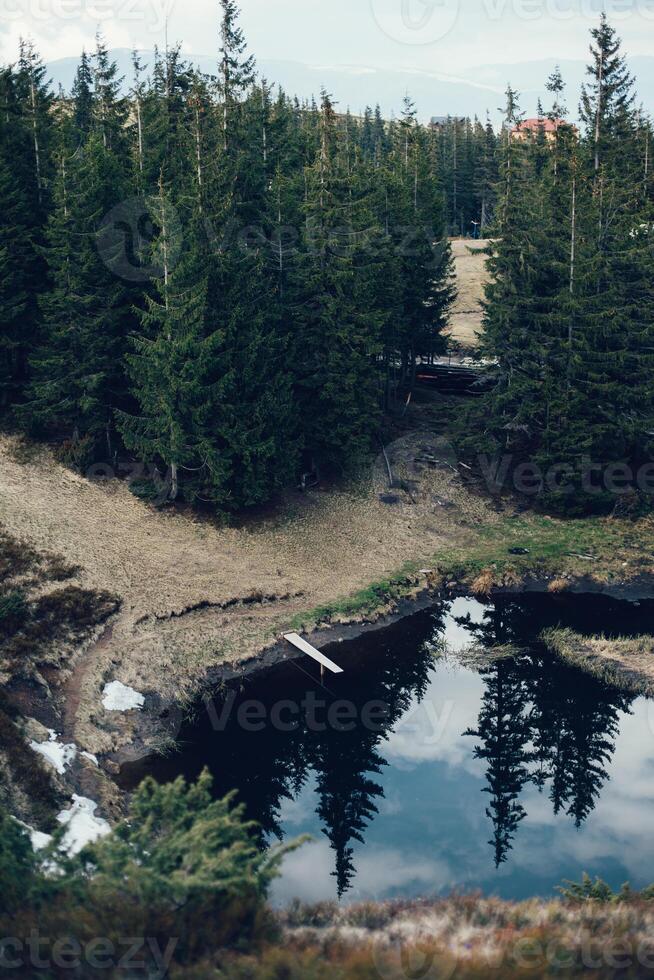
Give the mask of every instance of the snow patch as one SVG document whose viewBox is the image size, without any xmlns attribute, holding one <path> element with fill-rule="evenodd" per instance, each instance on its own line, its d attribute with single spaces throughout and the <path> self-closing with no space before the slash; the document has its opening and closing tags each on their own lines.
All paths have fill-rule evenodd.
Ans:
<svg viewBox="0 0 654 980">
<path fill-rule="evenodd" d="M 143 695 L 118 681 L 113 681 L 105 686 L 103 693 L 104 696 L 102 702 L 105 709 L 111 711 L 126 711 L 135 709 L 137 710 L 143 707 L 145 699 Z"/>
<path fill-rule="evenodd" d="M 61 811 L 57 816 L 58 822 L 63 825 L 66 829 L 59 847 L 60 851 L 72 856 L 77 854 L 87 845 L 108 834 L 111 828 L 108 822 L 102 818 L 95 815 L 97 805 L 93 800 L 73 794 L 72 799 L 72 805 L 70 809 Z M 25 830 L 29 834 L 34 851 L 42 850 L 52 842 L 52 836 L 36 830 L 19 819 L 18 822 Z M 56 874 L 58 870 L 57 862 L 48 862 L 46 870 Z"/>
<path fill-rule="evenodd" d="M 73 804 L 70 810 L 65 810 L 58 814 L 57 820 L 67 828 L 61 843 L 61 850 L 71 855 L 77 854 L 87 845 L 108 834 L 111 829 L 109 823 L 102 818 L 95 816 L 97 805 L 94 801 L 74 794 L 72 798 Z"/>
<path fill-rule="evenodd" d="M 51 842 L 52 838 L 50 835 L 36 830 L 22 821 L 18 820 L 16 821 L 26 830 L 30 837 L 33 850 L 37 851 L 43 849 Z"/>
<path fill-rule="evenodd" d="M 99 766 L 99 762 L 97 756 L 87 751 L 81 751 L 81 755 L 91 761 L 95 766 Z"/>
<path fill-rule="evenodd" d="M 47 742 L 39 743 L 33 740 L 29 743 L 32 750 L 43 756 L 55 769 L 59 775 L 63 775 L 68 767 L 75 759 L 77 752 L 76 746 L 72 743 L 66 744 L 62 743 L 57 740 L 57 734 L 54 730 L 49 730 L 49 739 Z"/>
<path fill-rule="evenodd" d="M 51 835 L 29 828 L 29 830 L 32 846 L 35 851 L 41 850 L 46 847 L 51 843 L 52 839 Z"/>
</svg>

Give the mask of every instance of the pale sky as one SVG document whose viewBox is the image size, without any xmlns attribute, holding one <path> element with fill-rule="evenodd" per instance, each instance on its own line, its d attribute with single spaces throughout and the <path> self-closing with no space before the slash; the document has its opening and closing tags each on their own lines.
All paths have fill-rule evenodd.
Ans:
<svg viewBox="0 0 654 980">
<path fill-rule="evenodd" d="M 552 57 L 563 60 L 586 58 L 589 28 L 597 22 L 599 11 L 605 9 L 625 41 L 625 49 L 630 55 L 654 54 L 654 0 L 242 0 L 242 24 L 253 53 L 260 58 L 292 60 L 314 65 L 404 68 L 455 73 L 478 64 L 508 64 Z M 217 0 L 0 0 L 0 61 L 15 60 L 18 37 L 25 34 L 34 38 L 46 60 L 79 55 L 82 46 L 90 46 L 99 25 L 111 47 L 137 47 L 149 49 L 164 42 L 167 8 L 169 41 L 182 41 L 186 53 L 210 54 L 217 48 L 218 8 Z"/>
</svg>

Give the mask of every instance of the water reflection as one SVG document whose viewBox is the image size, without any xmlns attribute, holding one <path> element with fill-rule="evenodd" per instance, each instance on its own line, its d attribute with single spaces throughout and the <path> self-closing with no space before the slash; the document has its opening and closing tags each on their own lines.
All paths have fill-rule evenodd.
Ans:
<svg viewBox="0 0 654 980">
<path fill-rule="evenodd" d="M 437 607 L 385 630 L 333 649 L 330 654 L 347 669 L 322 685 L 317 671 L 305 663 L 282 665 L 238 694 L 223 731 L 216 733 L 204 714 L 181 734 L 187 741 L 178 755 L 150 764 L 123 768 L 122 783 L 131 786 L 148 771 L 163 781 L 182 772 L 191 779 L 207 764 L 213 772 L 218 795 L 236 786 L 251 818 L 260 823 L 262 847 L 273 838 L 305 831 L 321 834 L 325 845 L 301 850 L 293 859 L 312 897 L 330 894 L 323 880 L 326 862 L 338 897 L 359 886 L 359 894 L 383 896 L 481 884 L 490 880 L 479 868 L 479 850 L 469 842 L 478 832 L 487 837 L 480 822 L 485 811 L 491 831 L 488 866 L 505 867 L 524 826 L 545 838 L 546 817 L 533 798 L 546 800 L 552 819 L 562 818 L 573 828 L 582 828 L 596 806 L 609 775 L 616 744 L 634 700 L 549 656 L 536 641 L 542 628 L 562 622 L 591 632 L 616 627 L 615 606 L 587 596 L 570 606 L 546 596 L 481 605 L 463 600 Z M 433 660 L 435 639 L 446 636 L 455 646 L 473 640 L 488 648 L 511 643 L 516 649 L 512 656 L 490 663 L 477 673 Z M 267 718 L 260 730 L 245 730 L 236 708 L 249 699 L 269 706 L 284 701 L 296 724 L 278 727 Z M 523 882 L 511 886 L 515 893 L 527 887 Z M 640 609 L 638 619 L 651 615 L 651 610 Z M 566 868 L 559 878 L 580 871 Z M 295 717 L 287 706 L 300 706 Z"/>
<path fill-rule="evenodd" d="M 477 728 L 464 733 L 477 739 L 474 751 L 475 757 L 485 762 L 487 786 L 483 789 L 491 798 L 486 812 L 493 825 L 492 845 L 496 867 L 506 860 L 519 825 L 527 815 L 521 799 L 528 784 L 533 783 L 542 793 L 549 784 L 549 797 L 555 814 L 565 811 L 579 829 L 593 809 L 608 775 L 607 768 L 613 756 L 620 727 L 620 713 L 629 711 L 633 698 L 607 688 L 592 678 L 580 678 L 577 672 L 540 652 L 528 652 L 513 659 L 502 660 L 481 671 L 485 686 Z"/>
</svg>

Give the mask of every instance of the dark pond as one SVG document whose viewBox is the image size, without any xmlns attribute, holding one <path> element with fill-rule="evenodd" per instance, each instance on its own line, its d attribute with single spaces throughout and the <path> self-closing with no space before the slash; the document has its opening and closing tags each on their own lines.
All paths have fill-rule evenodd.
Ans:
<svg viewBox="0 0 654 980">
<path fill-rule="evenodd" d="M 164 781 L 181 774 L 193 779 L 206 765 L 214 775 L 217 794 L 236 787 L 250 817 L 261 825 L 263 844 L 309 832 L 315 840 L 289 856 L 273 896 L 276 901 L 341 897 L 348 901 L 479 889 L 506 897 L 548 896 L 564 878 L 579 878 L 584 869 L 618 886 L 627 879 L 637 888 L 654 882 L 654 702 L 621 694 L 551 656 L 536 639 L 544 627 L 557 624 L 611 636 L 654 632 L 654 603 L 626 604 L 600 597 L 563 595 L 499 599 L 485 605 L 467 598 L 447 602 L 353 642 L 335 644 L 324 650 L 344 668 L 343 675 L 320 678 L 319 668 L 307 658 L 284 663 L 199 711 L 181 730 L 180 751 L 172 756 L 122 768 L 121 784 L 133 787 L 147 772 Z M 476 670 L 458 665 L 455 652 L 475 640 L 485 646 L 515 643 L 521 652 Z M 452 655 L 434 660 L 434 651 L 445 640 Z"/>
</svg>

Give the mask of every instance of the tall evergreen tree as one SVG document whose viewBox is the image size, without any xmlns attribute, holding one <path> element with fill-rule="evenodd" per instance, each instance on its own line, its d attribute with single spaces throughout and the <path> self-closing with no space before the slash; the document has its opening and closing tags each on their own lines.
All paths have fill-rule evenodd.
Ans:
<svg viewBox="0 0 654 980">
<path fill-rule="evenodd" d="M 10 68 L 0 71 L 0 198 L 3 204 L 0 219 L 0 416 L 4 416 L 12 405 L 20 399 L 27 379 L 27 356 L 36 339 L 37 317 L 33 294 L 41 284 L 40 277 L 41 263 L 37 252 L 39 229 L 32 209 L 35 203 L 34 186 L 31 173 L 31 149 L 29 133 L 21 125 L 21 114 L 15 77 Z"/>
<path fill-rule="evenodd" d="M 86 51 L 82 51 L 81 59 L 77 68 L 71 93 L 74 106 L 74 130 L 76 141 L 84 141 L 91 131 L 93 124 L 93 101 L 94 79 L 91 58 L 87 55 Z"/>
<path fill-rule="evenodd" d="M 97 132 L 57 176 L 55 186 L 55 209 L 48 225 L 46 252 L 51 289 L 42 298 L 43 336 L 31 359 L 33 375 L 22 416 L 33 429 L 61 434 L 71 441 L 74 459 L 81 463 L 98 452 L 110 457 L 115 450 L 113 412 L 124 404 L 126 391 L 123 363 L 127 336 L 133 327 L 132 298 L 127 283 L 114 274 L 112 264 L 125 247 L 122 229 L 102 224 L 105 218 L 122 199 L 120 166 L 103 145 L 102 133 Z"/>
<path fill-rule="evenodd" d="M 356 469 L 370 452 L 377 434 L 380 400 L 376 362 L 381 352 L 381 339 L 387 313 L 381 309 L 374 289 L 377 278 L 377 258 L 365 243 L 371 217 L 365 199 L 351 197 L 331 98 L 323 92 L 320 122 L 320 147 L 317 160 L 307 171 L 306 223 L 302 243 L 302 259 L 297 268 L 296 293 L 303 314 L 297 328 L 296 392 L 303 422 L 306 450 L 325 466 L 348 471 Z"/>
<path fill-rule="evenodd" d="M 228 469 L 228 460 L 221 454 L 213 433 L 213 413 L 224 384 L 220 376 L 219 360 L 222 338 L 218 332 L 205 333 L 207 279 L 198 274 L 187 234 L 187 253 L 177 265 L 173 258 L 180 244 L 174 242 L 172 208 L 161 179 L 157 197 L 151 201 L 152 219 L 159 231 L 154 247 L 154 257 L 159 265 L 161 276 L 157 297 L 147 297 L 147 307 L 139 313 L 141 332 L 133 341 L 134 351 L 127 355 L 128 370 L 140 411 L 137 416 L 119 412 L 118 424 L 126 446 L 165 476 L 165 491 L 159 493 L 160 500 L 176 500 L 179 495 L 192 502 L 200 495 L 220 500 Z"/>
<path fill-rule="evenodd" d="M 602 13 L 599 27 L 591 29 L 592 43 L 590 49 L 592 60 L 586 71 L 591 80 L 582 87 L 580 115 L 586 126 L 589 141 L 592 145 L 594 168 L 597 173 L 610 150 L 615 154 L 617 150 L 616 140 L 628 135 L 634 112 L 633 80 L 628 71 L 624 57 L 621 53 L 621 42 L 614 29 L 608 22 L 606 14 Z"/>
<path fill-rule="evenodd" d="M 224 147 L 228 148 L 230 141 L 230 127 L 232 123 L 232 117 L 238 104 L 254 81 L 255 73 L 255 57 L 245 55 L 247 45 L 242 29 L 238 24 L 239 12 L 236 0 L 220 0 L 221 17 L 220 40 L 219 85 L 218 92 L 222 104 Z"/>
</svg>

